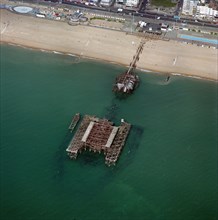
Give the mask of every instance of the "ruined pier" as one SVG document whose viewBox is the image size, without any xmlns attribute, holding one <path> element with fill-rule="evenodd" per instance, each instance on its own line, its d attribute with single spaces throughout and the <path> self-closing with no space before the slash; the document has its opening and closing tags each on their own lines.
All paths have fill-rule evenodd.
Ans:
<svg viewBox="0 0 218 220">
<path fill-rule="evenodd" d="M 66 150 L 70 158 L 75 159 L 77 158 L 78 154 L 82 152 L 83 150 L 87 150 L 100 153 L 104 153 L 105 157 L 105 164 L 109 165 L 115 165 L 118 159 L 123 147 L 124 146 L 131 127 L 131 125 L 123 120 L 121 122 L 121 126 L 114 126 L 112 122 L 111 122 L 106 119 L 101 119 L 93 116 L 85 115 L 80 125 Z"/>
<path fill-rule="evenodd" d="M 139 61 L 139 57 L 143 50 L 144 45 L 145 43 L 145 39 L 142 38 L 142 39 L 138 47 L 135 55 L 134 55 L 132 60 L 127 71 L 119 75 L 116 79 L 115 84 L 113 88 L 113 91 L 116 92 L 126 93 L 128 94 L 133 92 L 138 85 L 139 83 L 139 77 L 135 74 L 134 73 L 134 69 L 135 71 L 137 61 Z"/>
</svg>

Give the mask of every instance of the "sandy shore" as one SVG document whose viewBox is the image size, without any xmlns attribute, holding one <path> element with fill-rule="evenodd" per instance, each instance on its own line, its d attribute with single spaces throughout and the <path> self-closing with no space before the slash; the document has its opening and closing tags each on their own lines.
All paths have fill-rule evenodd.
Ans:
<svg viewBox="0 0 218 220">
<path fill-rule="evenodd" d="M 71 26 L 66 23 L 62 22 L 53 21 L 15 14 L 5 10 L 0 10 L 1 16 L 0 22 L 1 28 L 1 43 L 12 43 L 22 45 L 28 47 L 54 51 L 84 56 L 117 63 L 124 65 L 128 65 L 132 59 L 140 42 L 140 38 L 136 36 L 128 35 L 122 32 L 108 30 L 84 26 Z M 195 45 L 188 45 L 184 43 L 172 41 L 151 40 L 146 43 L 143 52 L 140 57 L 137 67 L 141 69 L 151 70 L 155 72 L 174 73 L 196 76 L 209 79 L 217 80 L 217 49 L 203 47 L 199 47 Z"/>
</svg>

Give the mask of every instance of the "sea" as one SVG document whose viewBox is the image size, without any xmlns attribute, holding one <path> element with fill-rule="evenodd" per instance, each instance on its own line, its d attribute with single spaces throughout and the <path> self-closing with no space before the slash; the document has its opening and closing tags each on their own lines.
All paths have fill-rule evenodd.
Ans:
<svg viewBox="0 0 218 220">
<path fill-rule="evenodd" d="M 1 122 L 0 171 L 0 219 L 5 220 L 183 220 L 218 220 L 217 206 L 217 183 L 218 179 L 217 160 L 217 105 L 218 101 L 217 90 L 218 86 L 217 82 L 172 75 L 168 82 L 165 74 L 136 71 L 140 78 L 140 84 L 133 94 L 127 97 L 120 97 L 113 93 L 112 89 L 116 76 L 125 71 L 127 67 L 67 55 L 18 47 L 9 45 L 1 45 Z M 67 155 L 66 149 L 74 134 L 68 131 L 68 127 L 74 114 L 79 112 L 83 115 L 87 114 L 109 119 L 119 126 L 121 118 L 133 125 L 124 148 L 116 166 L 107 167 L 104 162 L 104 155 L 87 152 L 80 154 L 76 160 L 70 160 Z"/>
</svg>

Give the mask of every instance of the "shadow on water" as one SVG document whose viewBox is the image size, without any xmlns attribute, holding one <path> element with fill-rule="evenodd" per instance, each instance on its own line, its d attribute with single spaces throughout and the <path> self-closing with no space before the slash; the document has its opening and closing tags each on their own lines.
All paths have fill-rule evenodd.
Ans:
<svg viewBox="0 0 218 220">
<path fill-rule="evenodd" d="M 141 126 L 136 125 L 132 125 L 129 136 L 127 140 L 127 142 L 125 148 L 125 152 L 123 152 L 125 156 L 125 158 L 122 162 L 123 165 L 126 166 L 131 163 L 132 163 L 134 159 L 138 149 L 139 148 L 141 139 L 144 131 L 144 128 Z"/>
<path fill-rule="evenodd" d="M 133 162 L 140 143 L 144 130 L 143 126 L 133 125 L 132 124 L 131 129 L 126 142 L 122 151 L 119 159 L 116 166 L 112 166 L 109 168 L 110 170 L 111 171 L 106 174 L 111 175 L 111 173 L 116 173 L 116 172 L 126 168 L 129 165 Z M 116 104 L 117 98 L 117 96 L 115 96 L 115 97 L 112 101 L 110 106 L 106 107 L 106 112 L 105 117 L 109 120 L 114 122 L 119 120 L 117 117 L 118 112 L 119 108 L 118 104 Z"/>
<path fill-rule="evenodd" d="M 72 134 L 69 130 L 65 136 L 62 143 L 59 145 L 58 149 L 55 154 L 54 156 L 55 164 L 55 171 L 54 178 L 62 178 L 64 174 L 64 162 L 67 157 L 66 150 L 67 147 L 69 143 L 72 138 Z"/>
<path fill-rule="evenodd" d="M 129 135 L 122 151 L 119 159 L 117 162 L 116 166 L 112 166 L 110 170 L 114 174 L 123 170 L 133 163 L 139 147 L 144 130 L 144 128 L 140 126 L 136 125 L 132 125 Z M 109 173 L 107 174 L 111 175 L 111 173 Z"/>
<path fill-rule="evenodd" d="M 104 165 L 104 157 L 103 153 L 99 154 L 100 153 L 89 152 L 88 150 L 86 151 L 82 151 L 81 155 L 78 155 L 77 161 L 80 165 L 91 166 L 100 166 Z"/>
<path fill-rule="evenodd" d="M 113 102 L 115 101 L 112 101 L 112 104 L 108 107 L 106 107 L 106 111 L 105 118 L 109 120 L 110 121 L 115 121 L 117 118 L 117 113 L 119 109 L 118 105 Z"/>
<path fill-rule="evenodd" d="M 114 179 L 127 169 L 135 160 L 137 152 L 139 148 L 141 140 L 144 130 L 141 126 L 133 125 L 129 135 L 127 139 L 127 141 L 120 155 L 120 157 L 115 166 L 107 167 L 105 164 L 105 160 L 104 155 L 102 152 L 101 154 L 87 151 L 83 151 L 78 157 L 76 161 L 74 162 L 79 163 L 79 164 L 82 168 L 83 169 L 88 169 L 92 167 L 94 171 L 95 170 L 99 170 L 101 174 L 99 176 L 96 174 L 94 182 L 92 182 L 88 183 L 94 187 L 95 187 L 94 191 L 90 191 L 88 196 L 93 197 L 93 193 L 97 194 L 103 190 L 103 188 L 107 187 L 110 183 L 114 181 Z M 96 182 L 98 185 L 97 189 L 96 186 Z"/>
<path fill-rule="evenodd" d="M 117 99 L 121 101 L 126 99 L 133 94 L 128 94 L 124 93 L 126 94 L 122 93 L 115 93 L 116 100 Z"/>
</svg>

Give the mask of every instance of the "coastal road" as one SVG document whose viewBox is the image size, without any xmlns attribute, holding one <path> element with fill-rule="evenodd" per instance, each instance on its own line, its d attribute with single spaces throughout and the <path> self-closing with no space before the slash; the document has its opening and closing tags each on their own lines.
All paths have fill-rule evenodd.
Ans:
<svg viewBox="0 0 218 220">
<path fill-rule="evenodd" d="M 70 2 L 68 3 L 63 1 L 63 5 L 66 5 L 66 7 L 70 7 L 70 6 L 76 9 L 82 9 L 90 13 L 95 13 L 102 14 L 110 16 L 114 16 L 123 18 L 127 19 L 131 19 L 134 14 L 135 18 L 140 17 L 147 18 L 155 20 L 159 17 L 159 22 L 167 23 L 168 22 L 176 22 L 179 24 L 185 24 L 197 26 L 206 27 L 217 28 L 218 26 L 218 25 L 213 23 L 209 21 L 201 21 L 195 22 L 195 20 L 190 18 L 183 18 L 175 20 L 174 16 L 170 15 L 165 15 L 157 13 L 146 11 L 140 10 L 140 12 L 136 12 L 135 10 L 129 9 L 123 9 L 123 13 L 117 13 L 117 8 L 112 7 L 108 8 L 92 6 L 88 6 L 84 4 L 80 3 L 76 3 Z M 24 0 L 24 2 L 34 3 L 53 6 L 59 6 L 60 4 L 58 3 L 48 2 L 37 0 L 32 0 L 34 1 L 28 0 Z M 176 15 L 178 15 L 181 9 L 184 0 L 180 0 L 177 6 Z M 147 3 L 147 0 L 144 0 L 143 4 L 148 4 Z M 142 6 L 145 7 L 144 5 Z"/>
</svg>

